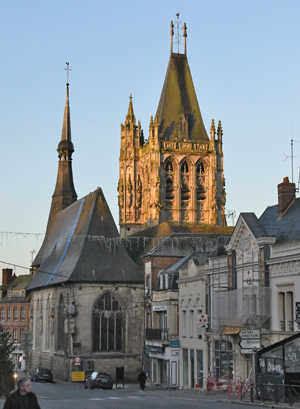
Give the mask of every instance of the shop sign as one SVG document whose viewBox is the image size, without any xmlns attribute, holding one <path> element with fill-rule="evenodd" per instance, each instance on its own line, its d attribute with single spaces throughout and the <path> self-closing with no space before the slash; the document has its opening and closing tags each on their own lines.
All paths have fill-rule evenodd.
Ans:
<svg viewBox="0 0 300 409">
<path fill-rule="evenodd" d="M 155 311 L 167 311 L 167 306 L 154 306 L 156 305 L 152 306 L 152 310 Z"/>
<path fill-rule="evenodd" d="M 161 353 L 163 352 L 163 348 L 161 347 L 150 347 L 150 352 L 153 353 Z"/>
</svg>

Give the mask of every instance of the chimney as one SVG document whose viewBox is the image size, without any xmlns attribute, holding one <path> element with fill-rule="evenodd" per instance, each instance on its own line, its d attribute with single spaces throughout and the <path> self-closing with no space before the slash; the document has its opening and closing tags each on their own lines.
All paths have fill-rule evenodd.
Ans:
<svg viewBox="0 0 300 409">
<path fill-rule="evenodd" d="M 291 204 L 295 198 L 295 191 L 296 193 L 295 183 L 291 183 L 290 184 L 288 176 L 283 179 L 283 183 L 278 184 L 278 217 L 282 217 Z"/>
<path fill-rule="evenodd" d="M 5 268 L 7 269 L 2 269 L 2 286 L 10 284 L 13 280 L 13 278 L 12 274 L 13 270 L 11 269 Z"/>
</svg>

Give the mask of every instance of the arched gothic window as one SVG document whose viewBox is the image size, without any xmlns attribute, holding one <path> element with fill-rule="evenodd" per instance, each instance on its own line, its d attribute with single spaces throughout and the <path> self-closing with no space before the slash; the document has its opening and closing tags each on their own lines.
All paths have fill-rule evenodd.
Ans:
<svg viewBox="0 0 300 409">
<path fill-rule="evenodd" d="M 50 324 L 50 297 L 49 295 L 47 299 L 46 314 L 46 324 L 45 331 L 46 329 L 45 340 L 45 348 L 48 350 L 50 347 L 50 332 L 49 328 Z"/>
<path fill-rule="evenodd" d="M 184 221 L 188 221 L 189 219 L 189 214 L 188 209 L 189 205 L 190 193 L 190 179 L 189 166 L 186 160 L 181 165 L 181 216 L 181 220 Z"/>
<path fill-rule="evenodd" d="M 60 296 L 58 310 L 58 332 L 57 337 L 58 335 L 57 342 L 58 350 L 66 351 L 67 341 L 67 335 L 65 332 L 65 327 L 64 329 L 65 323 L 65 318 L 66 320 L 65 313 L 65 303 L 63 295 L 61 294 Z"/>
<path fill-rule="evenodd" d="M 102 352 L 107 351 L 121 351 L 124 349 L 123 340 L 124 337 L 123 332 L 123 313 L 119 302 L 113 296 L 110 292 L 106 292 L 103 296 L 99 298 L 94 307 L 93 312 L 93 352 L 100 351 Z"/>
<path fill-rule="evenodd" d="M 165 169 L 166 189 L 166 206 L 167 220 L 172 222 L 173 218 L 172 211 L 174 196 L 174 169 L 172 161 L 168 159 L 165 164 Z"/>
<path fill-rule="evenodd" d="M 35 321 L 36 325 L 35 326 L 35 337 L 36 347 L 39 347 L 40 336 L 39 331 L 39 318 L 40 304 L 40 300 L 38 299 L 36 304 Z"/>
<path fill-rule="evenodd" d="M 205 185 L 205 168 L 203 163 L 201 159 L 196 163 L 196 184 L 197 188 L 196 192 L 197 206 L 197 223 L 205 221 L 205 218 L 203 210 L 204 208 L 204 201 L 206 197 L 204 185 Z"/>
</svg>

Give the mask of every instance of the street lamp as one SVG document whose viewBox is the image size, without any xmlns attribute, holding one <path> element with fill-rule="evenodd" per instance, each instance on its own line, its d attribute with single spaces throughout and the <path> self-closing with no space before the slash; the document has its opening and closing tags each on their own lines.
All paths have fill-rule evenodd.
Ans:
<svg viewBox="0 0 300 409">
<path fill-rule="evenodd" d="M 13 376 L 14 377 L 15 385 L 16 386 L 17 385 L 17 381 L 18 375 L 16 371 Z"/>
</svg>

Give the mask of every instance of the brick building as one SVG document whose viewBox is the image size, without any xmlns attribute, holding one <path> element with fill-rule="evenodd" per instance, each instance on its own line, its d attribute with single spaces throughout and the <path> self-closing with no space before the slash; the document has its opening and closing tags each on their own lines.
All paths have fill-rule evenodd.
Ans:
<svg viewBox="0 0 300 409">
<path fill-rule="evenodd" d="M 29 292 L 28 287 L 31 282 L 33 277 L 32 274 L 16 276 L 11 269 L 2 269 L 2 286 L 0 286 L 0 322 L 3 328 L 10 332 L 11 339 L 15 347 L 13 354 L 15 368 L 20 367 L 24 357 L 24 353 L 20 346 L 20 336 L 23 330 L 29 330 L 30 290 Z"/>
</svg>

